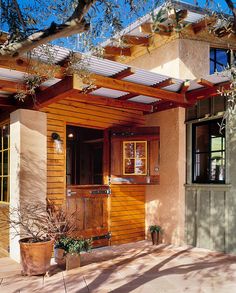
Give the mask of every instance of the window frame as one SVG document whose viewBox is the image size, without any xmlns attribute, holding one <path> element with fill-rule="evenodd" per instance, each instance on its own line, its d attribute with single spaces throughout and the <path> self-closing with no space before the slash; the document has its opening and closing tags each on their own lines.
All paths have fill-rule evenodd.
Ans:
<svg viewBox="0 0 236 293">
<path fill-rule="evenodd" d="M 231 59 L 231 54 L 229 50 L 230 49 L 217 48 L 211 47 L 210 50 L 209 58 L 210 64 L 209 68 L 210 74 L 214 74 L 215 72 L 219 72 L 223 71 L 226 66 L 231 64 L 232 60 Z M 227 64 L 225 65 L 218 61 L 217 60 L 217 51 L 219 52 L 221 51 L 226 53 L 227 57 Z M 213 62 L 214 71 L 212 73 L 211 70 L 211 62 Z M 222 67 L 222 70 L 216 70 L 218 65 Z M 211 58 L 211 51 L 213 51 L 215 57 Z"/>
<path fill-rule="evenodd" d="M 211 137 L 211 132 L 208 133 L 209 139 L 208 150 L 206 151 L 196 152 L 196 131 L 197 127 L 203 125 L 207 125 L 209 126 L 215 122 L 220 122 L 221 118 L 215 118 L 217 119 L 212 119 L 203 121 L 196 123 L 192 123 L 192 132 L 191 130 L 192 136 L 192 149 L 191 153 L 192 157 L 191 176 L 192 180 L 191 180 L 193 184 L 225 184 L 227 179 L 226 178 L 226 143 L 227 145 L 226 138 L 226 133 L 224 133 L 224 144 L 224 148 L 221 148 L 221 150 L 212 151 L 211 146 L 211 142 L 210 135 Z M 224 153 L 224 180 L 210 180 L 211 160 L 211 156 L 209 156 L 213 153 L 220 153 L 218 152 Z M 204 181 L 195 179 L 196 158 L 196 154 L 204 154 L 208 154 L 208 159 L 207 164 L 209 172 L 208 171 L 207 177 L 208 175 L 208 180 Z"/>
<path fill-rule="evenodd" d="M 128 140 L 124 140 L 123 143 L 123 152 L 122 156 L 123 164 L 123 175 L 127 176 L 131 175 L 132 176 L 144 176 L 148 175 L 148 164 L 149 156 L 148 151 L 147 140 L 134 140 L 130 141 Z M 134 161 L 134 173 L 126 173 L 125 170 L 125 160 L 128 159 L 133 159 Z M 136 161 L 139 159 L 144 160 L 145 162 L 145 172 L 143 173 L 136 173 Z M 126 157 L 125 144 L 131 144 L 133 143 L 134 145 L 134 157 L 132 158 Z M 145 156 L 141 158 L 137 157 L 136 154 L 137 150 L 136 146 L 140 143 L 144 144 L 145 154 Z"/>
<path fill-rule="evenodd" d="M 1 170 L 0 175 L 0 203 L 4 203 L 5 204 L 10 202 L 10 125 L 9 123 L 5 123 L 0 125 L 0 130 L 1 134 L 0 137 L 1 141 L 0 148 L 1 164 L 0 166 Z M 7 179 L 7 198 L 8 199 L 4 200 L 3 186 L 3 182 L 6 177 Z M 7 140 L 7 146 L 5 149 L 4 144 L 4 137 L 3 132 L 5 127 L 9 128 L 8 129 Z M 4 174 L 4 153 L 6 153 L 7 151 L 7 174 Z"/>
</svg>

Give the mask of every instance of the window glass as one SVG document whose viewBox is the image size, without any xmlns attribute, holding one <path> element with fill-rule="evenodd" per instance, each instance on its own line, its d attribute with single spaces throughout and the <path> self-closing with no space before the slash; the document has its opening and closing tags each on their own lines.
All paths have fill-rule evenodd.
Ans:
<svg viewBox="0 0 236 293">
<path fill-rule="evenodd" d="M 124 141 L 123 144 L 123 175 L 146 175 L 147 173 L 147 141 Z"/>
<path fill-rule="evenodd" d="M 193 183 L 225 183 L 225 135 L 224 131 L 220 132 L 220 119 L 218 119 L 200 123 L 193 125 Z"/>
<path fill-rule="evenodd" d="M 224 70 L 227 66 L 231 64 L 230 55 L 230 50 L 224 49 L 211 48 L 210 51 L 210 74 L 212 74 L 217 71 L 218 72 L 220 72 Z"/>
<path fill-rule="evenodd" d="M 10 145 L 9 146 L 10 141 L 9 134 L 9 125 L 5 125 L 1 127 L 0 128 L 0 177 L 0 201 L 4 202 L 8 202 L 9 200 L 9 155 L 10 155 L 9 151 Z"/>
</svg>

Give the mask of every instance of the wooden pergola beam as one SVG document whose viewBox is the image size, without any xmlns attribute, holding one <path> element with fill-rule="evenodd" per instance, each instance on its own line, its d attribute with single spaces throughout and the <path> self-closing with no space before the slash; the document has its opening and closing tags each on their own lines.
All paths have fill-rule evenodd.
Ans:
<svg viewBox="0 0 236 293">
<path fill-rule="evenodd" d="M 160 88 L 168 86 L 172 84 L 174 84 L 174 82 L 172 78 L 169 78 L 165 80 L 156 84 L 151 86 L 151 87 L 156 88 Z M 122 96 L 117 99 L 121 100 L 128 100 L 139 95 L 135 94 L 128 94 L 123 96 Z"/>
<path fill-rule="evenodd" d="M 118 73 L 111 76 L 113 78 L 121 80 L 124 78 L 132 75 L 135 74 L 136 70 L 134 68 L 130 67 L 127 68 L 119 72 Z"/>
<path fill-rule="evenodd" d="M 35 108 L 39 109 L 46 106 L 59 101 L 69 96 L 69 94 L 74 92 L 73 89 L 73 78 L 70 76 L 68 76 L 63 79 L 57 83 L 40 92 L 36 94 L 36 98 L 37 104 L 35 104 L 31 101 L 27 103 L 26 102 L 28 108 Z"/>
<path fill-rule="evenodd" d="M 178 104 L 172 102 L 162 101 L 157 101 L 159 102 L 155 102 L 151 105 L 153 105 L 153 112 L 158 112 L 166 110 L 173 108 L 175 108 L 179 106 Z"/>
<path fill-rule="evenodd" d="M 202 78 L 198 80 L 197 83 L 205 87 L 211 88 L 214 87 L 214 83 L 211 82 L 203 78 Z"/>
<path fill-rule="evenodd" d="M 194 101 L 199 100 L 207 98 L 214 96 L 220 95 L 220 93 L 222 90 L 226 90 L 230 89 L 230 82 L 225 82 L 216 85 L 213 87 L 207 88 L 203 88 L 190 91 L 185 94 L 186 99 L 191 103 L 196 102 Z"/>
<path fill-rule="evenodd" d="M 180 89 L 179 92 L 179 93 L 184 94 L 186 93 L 190 86 L 190 82 L 188 81 L 184 81 L 186 82 L 182 82 L 184 83 L 182 84 Z"/>
<path fill-rule="evenodd" d="M 13 102 L 15 101 L 10 98 L 6 97 L 7 98 L 0 97 L 0 107 L 8 108 L 12 108 L 16 107 L 15 103 Z"/>
<path fill-rule="evenodd" d="M 129 57 L 131 56 L 131 52 L 130 48 L 124 48 L 112 46 L 106 46 L 105 48 L 104 46 L 104 51 L 105 55 L 118 56 L 129 56 Z"/>
<path fill-rule="evenodd" d="M 51 104 L 59 101 L 68 97 L 72 97 L 78 99 L 78 101 L 95 104 L 103 106 L 131 109 L 137 110 L 145 112 L 151 112 L 153 108 L 152 105 L 148 105 L 134 102 L 124 101 L 120 101 L 115 99 L 83 93 L 79 89 L 74 88 L 73 77 L 65 77 L 64 79 L 50 87 L 41 92 L 36 95 L 37 104 L 35 106 L 32 102 L 27 105 L 28 108 L 35 108 L 40 109 L 47 106 Z"/>
<path fill-rule="evenodd" d="M 87 94 L 83 94 L 77 90 L 74 91 L 74 92 L 70 94 L 71 97 L 79 99 L 77 100 L 83 102 L 90 104 L 94 104 L 102 106 L 113 107 L 118 108 L 129 109 L 138 110 L 144 112 L 152 112 L 153 108 L 153 106 L 148 104 L 144 104 L 130 101 L 123 101 L 116 99 L 99 96 L 95 95 Z"/>
<path fill-rule="evenodd" d="M 118 80 L 113 78 L 102 76 L 95 74 L 91 74 L 91 81 L 92 79 L 94 85 L 120 91 L 127 92 L 139 95 L 143 95 L 159 99 L 175 102 L 184 104 L 188 104 L 183 95 L 173 92 L 168 92 L 162 89 L 152 87 L 134 83 L 122 80 Z M 74 75 L 74 82 L 75 88 L 81 91 L 82 91 L 84 87 L 81 79 L 78 75 Z"/>
<path fill-rule="evenodd" d="M 123 42 L 127 43 L 126 44 L 131 46 L 136 45 L 145 46 L 149 46 L 150 42 L 150 41 L 149 37 L 143 37 L 130 35 L 126 35 L 121 38 Z"/>
<path fill-rule="evenodd" d="M 15 93 L 20 90 L 24 92 L 26 91 L 26 87 L 25 84 L 13 81 L 0 79 L 0 90 L 12 93 Z"/>
<path fill-rule="evenodd" d="M 206 18 L 206 17 L 200 21 L 196 23 L 191 24 L 192 29 L 195 34 L 196 34 L 208 27 L 210 25 L 214 24 L 216 21 L 216 17 L 210 17 Z"/>
<path fill-rule="evenodd" d="M 171 85 L 175 83 L 173 79 L 171 78 L 169 78 L 165 80 L 155 84 L 156 85 L 151 86 L 154 88 L 161 88 Z"/>
<path fill-rule="evenodd" d="M 9 69 L 32 74 L 36 72 L 33 68 L 38 68 L 39 64 L 38 61 L 30 60 L 30 61 L 26 59 L 22 58 L 16 59 L 12 58 L 8 60 L 6 60 L 0 59 L 0 68 Z M 62 79 L 65 75 L 66 69 L 63 67 L 55 65 L 51 65 L 41 62 L 40 61 L 41 70 L 47 71 L 52 69 L 53 68 L 55 78 Z"/>
<path fill-rule="evenodd" d="M 157 32 L 154 31 L 153 24 L 151 23 L 145 23 L 140 25 L 139 30 L 141 33 L 148 34 L 152 34 L 154 33 L 165 36 L 170 36 L 171 34 L 171 32 L 169 31 L 164 30 L 166 29 L 160 30 Z"/>
</svg>

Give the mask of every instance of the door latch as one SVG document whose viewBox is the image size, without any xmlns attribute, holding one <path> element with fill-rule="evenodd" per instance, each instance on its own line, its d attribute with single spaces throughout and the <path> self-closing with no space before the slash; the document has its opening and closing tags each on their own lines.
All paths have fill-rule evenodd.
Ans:
<svg viewBox="0 0 236 293">
<path fill-rule="evenodd" d="M 67 189 L 67 196 L 75 195 L 76 193 L 76 191 L 72 191 L 71 189 Z"/>
</svg>

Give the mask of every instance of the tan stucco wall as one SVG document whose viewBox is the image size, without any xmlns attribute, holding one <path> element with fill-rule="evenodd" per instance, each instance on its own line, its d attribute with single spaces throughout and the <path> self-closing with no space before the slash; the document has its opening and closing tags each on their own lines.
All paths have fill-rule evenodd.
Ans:
<svg viewBox="0 0 236 293">
<path fill-rule="evenodd" d="M 46 206 L 47 165 L 47 118 L 45 113 L 30 110 L 20 109 L 10 114 L 10 159 L 10 209 L 20 207 L 22 208 L 31 203 L 40 203 Z M 18 240 L 20 239 L 20 235 L 15 236 L 15 231 L 12 227 L 10 230 L 10 257 L 19 262 L 20 260 L 20 254 Z"/>
<path fill-rule="evenodd" d="M 160 126 L 161 137 L 160 140 L 161 144 L 160 155 L 161 164 L 160 171 L 160 186 L 148 186 L 146 189 L 146 227 L 148 232 L 149 225 L 154 224 L 160 224 L 164 229 L 163 241 L 166 243 L 183 244 L 184 240 L 185 194 L 184 186 L 185 180 L 186 135 L 185 128 L 185 109 L 179 108 L 148 115 L 146 117 L 146 126 Z M 172 77 L 184 79 L 195 79 L 209 74 L 209 44 L 204 42 L 182 39 L 178 39 L 161 47 L 134 60 L 129 64 L 132 66 L 145 69 Z"/>
<path fill-rule="evenodd" d="M 179 39 L 173 41 L 142 56 L 130 62 L 129 65 L 139 68 L 145 69 L 154 72 L 166 75 L 172 77 L 184 79 L 193 79 L 201 77 L 209 74 L 209 44 L 204 42 L 183 39 Z"/>
<path fill-rule="evenodd" d="M 185 173 L 185 127 L 184 129 L 185 110 L 182 108 L 178 108 L 156 113 L 146 116 L 146 126 L 160 126 L 160 185 L 146 186 L 146 228 L 153 224 L 159 224 L 164 228 L 163 241 L 166 243 L 171 243 L 179 245 L 184 243 L 184 221 L 185 199 L 184 193 Z"/>
</svg>

